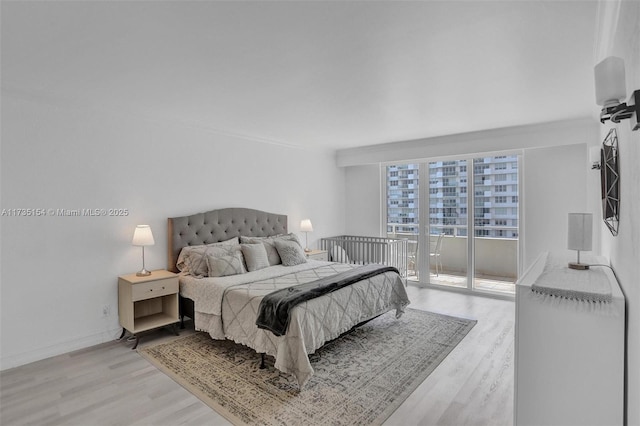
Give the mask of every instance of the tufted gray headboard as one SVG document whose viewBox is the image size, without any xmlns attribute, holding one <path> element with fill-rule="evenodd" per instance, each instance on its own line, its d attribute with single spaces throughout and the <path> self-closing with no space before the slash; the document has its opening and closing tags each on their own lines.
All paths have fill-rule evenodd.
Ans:
<svg viewBox="0 0 640 426">
<path fill-rule="evenodd" d="M 287 215 L 269 213 L 257 210 L 244 208 L 226 208 L 180 217 L 168 218 L 168 270 L 178 272 L 176 265 L 178 256 L 182 248 L 186 246 L 208 244 L 226 240 L 238 236 L 267 236 L 287 233 Z"/>
</svg>

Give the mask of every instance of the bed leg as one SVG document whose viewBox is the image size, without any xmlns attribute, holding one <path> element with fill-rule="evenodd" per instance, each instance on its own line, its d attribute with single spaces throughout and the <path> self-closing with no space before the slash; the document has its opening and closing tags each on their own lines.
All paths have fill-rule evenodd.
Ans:
<svg viewBox="0 0 640 426">
<path fill-rule="evenodd" d="M 265 353 L 261 353 L 261 363 L 259 368 L 261 369 L 265 369 L 266 368 L 265 359 Z"/>
<path fill-rule="evenodd" d="M 184 315 L 181 315 L 180 318 L 180 329 L 185 329 L 184 320 Z"/>
</svg>

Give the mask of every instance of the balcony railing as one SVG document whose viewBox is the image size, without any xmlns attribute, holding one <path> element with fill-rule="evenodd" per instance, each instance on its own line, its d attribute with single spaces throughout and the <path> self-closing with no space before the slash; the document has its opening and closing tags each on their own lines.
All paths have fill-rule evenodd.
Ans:
<svg viewBox="0 0 640 426">
<path fill-rule="evenodd" d="M 518 238 L 501 238 L 480 236 L 474 238 L 475 250 L 475 275 L 495 277 L 506 282 L 515 282 L 518 273 L 517 258 Z M 445 235 L 441 244 L 440 259 L 442 267 L 440 274 L 466 275 L 467 267 L 467 255 L 468 249 L 467 236 L 457 235 Z M 418 257 L 424 258 L 430 254 L 419 248 L 416 234 L 401 232 L 387 234 L 393 238 L 406 238 L 409 242 L 409 275 L 417 276 Z M 437 235 L 430 235 L 430 248 L 432 252 L 435 248 Z M 511 228 L 517 231 L 517 227 L 499 227 L 500 229 Z M 431 271 L 435 271 L 432 259 Z M 482 227 L 483 230 L 491 227 Z"/>
</svg>

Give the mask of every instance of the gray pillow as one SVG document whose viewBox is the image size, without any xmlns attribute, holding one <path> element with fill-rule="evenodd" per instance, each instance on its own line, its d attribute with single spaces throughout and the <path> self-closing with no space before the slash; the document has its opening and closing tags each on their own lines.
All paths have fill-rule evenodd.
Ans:
<svg viewBox="0 0 640 426">
<path fill-rule="evenodd" d="M 298 238 L 295 234 L 291 233 L 290 234 L 280 235 L 265 237 L 250 237 L 240 236 L 240 243 L 253 244 L 260 243 L 264 244 L 267 254 L 269 261 L 270 266 L 276 265 L 282 263 L 279 255 L 274 243 L 277 240 L 284 240 L 295 241 L 299 244 Z"/>
<path fill-rule="evenodd" d="M 185 258 L 185 262 L 188 272 L 193 276 L 199 278 L 208 276 L 209 269 L 207 257 L 215 257 L 232 256 L 237 253 L 239 253 L 241 257 L 240 245 L 226 245 L 208 246 L 199 246 L 188 252 Z"/>
<path fill-rule="evenodd" d="M 243 244 L 263 244 L 265 248 L 269 262 L 269 265 L 276 265 L 281 263 L 281 261 L 273 242 L 274 242 L 273 237 L 247 237 L 241 236 L 239 241 Z"/>
<path fill-rule="evenodd" d="M 265 268 L 270 266 L 265 245 L 261 243 L 257 243 L 255 244 L 241 244 L 241 248 L 248 271 L 254 271 Z"/>
<path fill-rule="evenodd" d="M 177 269 L 182 272 L 189 272 L 186 263 L 186 258 L 190 252 L 194 251 L 202 251 L 204 247 L 211 247 L 231 245 L 236 245 L 240 244 L 239 237 L 235 237 L 228 240 L 204 245 L 191 246 L 187 246 L 183 248 L 179 254 L 176 264 Z"/>
<path fill-rule="evenodd" d="M 307 262 L 307 258 L 305 253 L 299 243 L 295 241 L 278 239 L 274 241 L 274 243 L 277 250 L 284 266 L 293 266 L 305 263 Z"/>
<path fill-rule="evenodd" d="M 243 260 L 242 253 L 239 251 L 235 251 L 232 255 L 226 256 L 216 256 L 208 253 L 207 257 L 208 273 L 208 277 L 221 277 L 246 273 Z"/>
</svg>

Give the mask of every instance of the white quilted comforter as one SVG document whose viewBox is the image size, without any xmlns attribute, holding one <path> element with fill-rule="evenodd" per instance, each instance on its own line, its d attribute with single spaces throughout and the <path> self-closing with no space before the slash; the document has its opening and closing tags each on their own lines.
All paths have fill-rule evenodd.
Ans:
<svg viewBox="0 0 640 426">
<path fill-rule="evenodd" d="M 227 338 L 250 347 L 257 351 L 275 357 L 275 368 L 295 376 L 301 389 L 314 373 L 307 356 L 324 344 L 360 323 L 395 308 L 397 318 L 401 315 L 409 302 L 403 281 L 397 273 L 387 272 L 359 282 L 326 295 L 300 304 L 292 310 L 290 323 L 286 335 L 278 337 L 269 331 L 257 328 L 255 324 L 261 299 L 270 292 L 344 271 L 357 265 L 309 260 L 306 264 L 289 267 L 278 265 L 249 273 L 219 278 L 196 278 L 186 275 L 180 276 L 180 291 L 182 296 L 193 299 L 195 307 L 195 329 L 208 332 L 214 340 Z"/>
</svg>

